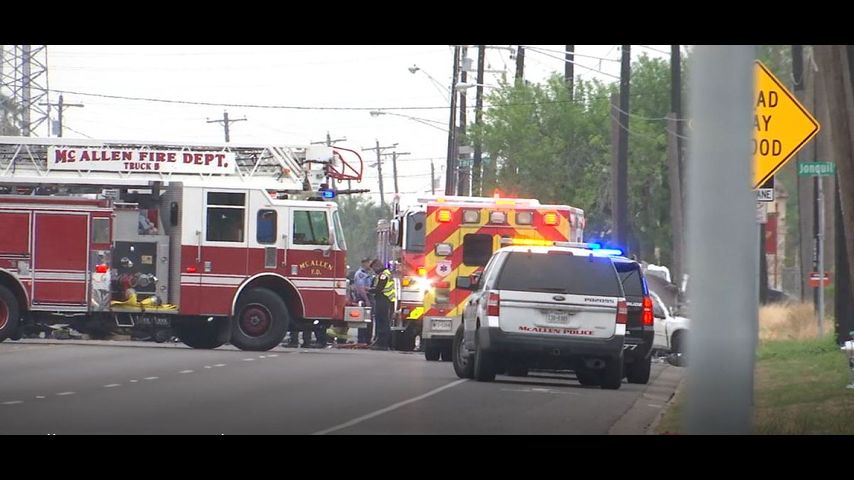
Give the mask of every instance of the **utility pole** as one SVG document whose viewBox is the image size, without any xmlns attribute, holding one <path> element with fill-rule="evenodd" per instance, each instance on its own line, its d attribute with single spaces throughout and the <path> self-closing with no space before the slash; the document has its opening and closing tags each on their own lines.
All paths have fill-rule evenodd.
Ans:
<svg viewBox="0 0 854 480">
<path fill-rule="evenodd" d="M 567 85 L 570 100 L 572 101 L 574 98 L 574 45 L 566 45 L 565 60 L 565 81 Z"/>
<path fill-rule="evenodd" d="M 814 245 L 810 240 L 814 232 L 814 212 L 815 206 L 811 204 L 816 193 L 814 180 L 800 174 L 797 179 L 799 221 L 799 250 L 798 275 L 801 294 L 801 301 L 807 301 L 809 289 L 809 273 L 815 269 L 813 263 L 816 259 Z M 814 93 L 818 81 L 812 71 L 808 71 L 805 79 L 803 64 L 803 45 L 791 45 L 792 58 L 793 92 L 798 100 L 805 106 L 808 111 L 815 111 Z M 803 149 L 796 155 L 795 159 L 798 164 L 811 161 L 808 155 L 808 149 Z M 808 83 L 813 95 L 806 95 L 806 87 Z M 813 306 L 817 308 L 817 301 Z"/>
<path fill-rule="evenodd" d="M 671 192 L 671 218 L 673 266 L 673 277 L 676 284 L 680 285 L 685 271 L 684 267 L 685 249 L 684 208 L 685 204 L 684 187 L 683 133 L 682 102 L 681 57 L 680 45 L 671 45 L 671 117 L 668 123 L 668 152 L 669 185 Z"/>
<path fill-rule="evenodd" d="M 466 115 L 466 94 L 464 89 L 459 92 L 460 97 L 459 102 L 460 114 L 459 139 L 456 143 L 459 146 L 467 143 L 466 136 L 466 126 L 467 122 Z M 470 167 L 467 160 L 466 165 L 459 167 L 459 181 L 457 187 L 457 194 L 461 196 L 466 196 L 469 194 L 470 174 Z M 467 51 L 467 47 L 463 46 L 461 51 L 463 66 L 465 67 L 468 62 Z M 467 82 L 467 68 L 462 67 L 460 76 L 462 84 Z M 456 160 L 459 164 L 459 153 L 458 151 Z"/>
<path fill-rule="evenodd" d="M 448 149 L 446 171 L 445 195 L 453 195 L 456 190 L 455 186 L 456 180 L 455 174 L 457 169 L 456 151 L 456 88 L 459 70 L 460 56 L 460 46 L 455 46 L 454 51 L 452 75 L 451 88 L 451 93 L 450 116 L 448 134 Z"/>
<path fill-rule="evenodd" d="M 74 103 L 64 103 L 64 99 L 61 93 L 57 104 L 51 104 L 49 101 L 45 103 L 42 103 L 39 105 L 48 106 L 48 112 L 51 106 L 56 106 L 58 109 L 58 129 L 57 136 L 62 138 L 63 134 L 63 114 L 65 109 L 69 107 L 84 107 L 84 104 Z"/>
<path fill-rule="evenodd" d="M 476 94 L 475 123 L 479 132 L 475 140 L 472 170 L 472 196 L 480 196 L 482 188 L 481 184 L 482 180 L 482 175 L 481 171 L 482 165 L 482 146 L 481 135 L 479 129 L 482 123 L 482 108 L 485 55 L 485 45 L 478 45 L 478 52 L 477 81 Z"/>
<path fill-rule="evenodd" d="M 697 45 L 692 53 L 689 99 L 692 117 L 696 124 L 689 151 L 690 168 L 686 171 L 688 269 L 690 273 L 691 330 L 686 351 L 690 364 L 687 372 L 684 425 L 688 434 L 749 434 L 751 429 L 755 348 L 758 330 L 757 279 L 758 270 L 755 196 L 750 185 L 752 162 L 751 141 L 752 131 L 755 46 L 723 46 Z"/>
<path fill-rule="evenodd" d="M 520 44 L 517 49 L 516 60 L 516 72 L 515 76 L 517 83 L 524 82 L 524 48 Z"/>
<path fill-rule="evenodd" d="M 435 195 L 435 165 L 433 161 L 431 159 L 431 194 Z"/>
<path fill-rule="evenodd" d="M 618 246 L 625 251 L 629 250 L 627 177 L 628 169 L 629 97 L 630 91 L 629 87 L 630 77 L 630 45 L 623 45 L 620 81 L 620 104 L 618 114 L 618 121 L 619 127 L 618 134 L 617 159 L 615 175 L 616 179 L 615 203 L 613 211 L 614 217 L 614 238 Z"/>
<path fill-rule="evenodd" d="M 391 155 L 392 157 L 393 168 L 394 190 L 395 194 L 399 193 L 398 184 L 397 161 L 397 157 L 405 155 L 410 155 L 410 152 L 398 152 L 394 151 L 389 154 L 382 154 L 385 155 Z"/>
<path fill-rule="evenodd" d="M 230 142 L 230 123 L 234 123 L 240 121 L 245 121 L 247 120 L 245 116 L 239 119 L 229 119 L 227 111 L 224 111 L 223 118 L 222 120 L 207 120 L 207 123 L 219 123 L 223 124 L 224 130 L 225 140 L 226 144 Z"/>
<path fill-rule="evenodd" d="M 398 144 L 396 143 L 389 146 L 385 146 L 381 147 L 378 140 L 376 140 L 376 146 L 372 148 L 363 148 L 362 151 L 370 151 L 375 150 L 377 153 L 377 164 L 381 206 L 385 207 L 384 192 L 384 188 L 382 170 L 382 150 L 396 148 Z"/>
</svg>

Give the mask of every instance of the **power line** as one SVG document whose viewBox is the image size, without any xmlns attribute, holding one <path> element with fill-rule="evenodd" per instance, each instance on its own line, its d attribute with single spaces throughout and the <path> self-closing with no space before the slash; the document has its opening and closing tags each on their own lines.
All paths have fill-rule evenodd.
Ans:
<svg viewBox="0 0 854 480">
<path fill-rule="evenodd" d="M 604 72 L 591 67 L 586 66 L 576 62 L 570 61 L 564 58 L 562 58 L 540 50 L 536 48 L 529 48 L 528 49 L 536 53 L 547 56 L 551 58 L 559 60 L 563 62 L 568 62 L 585 69 L 593 71 L 603 75 L 611 77 L 619 80 L 619 76 Z"/>
<path fill-rule="evenodd" d="M 582 54 L 577 53 L 573 52 L 569 52 L 565 50 L 557 50 L 540 47 L 528 46 L 523 47 L 530 49 L 534 49 L 556 53 L 563 54 L 571 53 L 573 56 L 591 58 L 619 63 L 620 61 L 619 59 L 615 59 Z"/>
<path fill-rule="evenodd" d="M 672 52 L 667 52 L 645 45 L 637 45 L 640 47 L 645 48 L 649 50 L 654 51 L 658 53 L 664 54 L 669 56 L 671 53 Z"/>
<path fill-rule="evenodd" d="M 66 125 L 64 125 L 64 128 L 90 139 L 95 138 L 72 128 Z"/>
</svg>

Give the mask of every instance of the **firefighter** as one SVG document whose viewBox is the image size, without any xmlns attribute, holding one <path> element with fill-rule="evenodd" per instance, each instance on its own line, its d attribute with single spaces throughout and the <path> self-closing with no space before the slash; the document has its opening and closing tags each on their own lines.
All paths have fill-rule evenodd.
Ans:
<svg viewBox="0 0 854 480">
<path fill-rule="evenodd" d="M 372 259 L 367 257 L 362 259 L 360 268 L 354 273 L 354 284 L 355 300 L 362 302 L 363 306 L 367 307 L 371 307 L 373 312 L 374 303 L 368 292 L 373 283 L 374 274 L 371 268 Z M 371 341 L 372 335 L 370 324 L 368 327 L 359 329 L 358 338 L 358 343 L 368 344 Z"/>
<path fill-rule="evenodd" d="M 376 274 L 370 291 L 375 297 L 375 306 L 374 310 L 375 314 L 376 341 L 371 347 L 371 349 L 378 350 L 389 350 L 390 336 L 390 315 L 396 300 L 395 288 L 391 272 L 385 267 L 380 260 L 376 259 L 370 264 Z"/>
</svg>

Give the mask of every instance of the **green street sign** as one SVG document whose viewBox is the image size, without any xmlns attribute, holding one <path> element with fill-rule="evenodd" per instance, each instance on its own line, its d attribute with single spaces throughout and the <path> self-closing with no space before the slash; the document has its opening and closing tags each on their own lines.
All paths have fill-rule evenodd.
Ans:
<svg viewBox="0 0 854 480">
<path fill-rule="evenodd" d="M 835 175 L 835 163 L 831 162 L 805 162 L 797 164 L 799 165 L 798 174 L 800 176 L 831 176 Z"/>
</svg>

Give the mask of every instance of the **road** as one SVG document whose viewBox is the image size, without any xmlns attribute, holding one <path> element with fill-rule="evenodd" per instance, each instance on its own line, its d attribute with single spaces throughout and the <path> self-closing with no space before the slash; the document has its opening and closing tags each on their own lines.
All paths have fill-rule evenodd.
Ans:
<svg viewBox="0 0 854 480">
<path fill-rule="evenodd" d="M 579 386 L 572 374 L 533 373 L 528 378 L 499 376 L 494 384 L 457 379 L 449 362 L 426 362 L 421 354 L 337 349 L 315 350 L 277 348 L 268 352 L 245 352 L 223 348 L 215 350 L 194 350 L 180 346 L 142 343 L 113 346 L 107 342 L 86 345 L 7 341 L 0 344 L 0 434 L 581 434 L 642 433 L 660 412 L 685 370 L 665 363 L 654 363 L 650 385 L 624 384 L 617 392 Z"/>
</svg>

